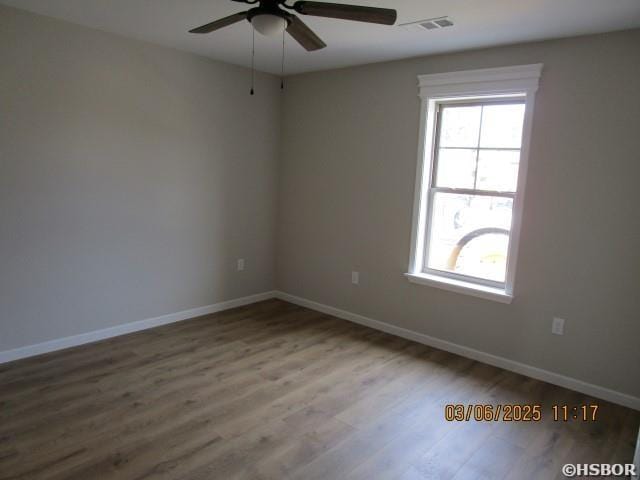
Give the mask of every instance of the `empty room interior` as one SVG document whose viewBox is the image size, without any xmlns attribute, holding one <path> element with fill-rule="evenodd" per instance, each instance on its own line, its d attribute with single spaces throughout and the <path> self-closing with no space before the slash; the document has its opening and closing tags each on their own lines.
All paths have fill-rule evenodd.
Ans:
<svg viewBox="0 0 640 480">
<path fill-rule="evenodd" d="M 640 2 L 636 0 L 331 0 L 0 0 L 0 480 L 254 480 L 382 480 L 640 478 L 640 376 Z"/>
</svg>

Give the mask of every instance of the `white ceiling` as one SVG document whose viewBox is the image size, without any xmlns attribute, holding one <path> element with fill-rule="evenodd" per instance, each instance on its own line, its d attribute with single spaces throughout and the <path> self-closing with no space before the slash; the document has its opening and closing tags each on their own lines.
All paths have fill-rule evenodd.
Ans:
<svg viewBox="0 0 640 480">
<path fill-rule="evenodd" d="M 303 20 L 328 44 L 328 48 L 317 52 L 307 52 L 287 37 L 287 74 L 319 70 L 452 51 L 640 27 L 640 0 L 331 0 L 335 2 L 397 8 L 398 24 L 447 15 L 455 21 L 455 27 L 432 31 L 414 31 L 398 26 L 382 26 L 304 16 Z M 0 0 L 4 4 L 130 37 L 201 54 L 215 59 L 239 65 L 250 66 L 251 27 L 246 21 L 207 35 L 195 35 L 187 33 L 189 29 L 230 14 L 250 8 L 250 6 L 228 0 Z M 260 70 L 280 74 L 281 40 L 256 35 L 256 67 Z"/>
</svg>

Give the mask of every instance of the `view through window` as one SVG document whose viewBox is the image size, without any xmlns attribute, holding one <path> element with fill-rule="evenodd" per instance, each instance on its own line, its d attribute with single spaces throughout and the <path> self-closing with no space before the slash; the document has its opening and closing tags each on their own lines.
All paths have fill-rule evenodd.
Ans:
<svg viewBox="0 0 640 480">
<path fill-rule="evenodd" d="M 512 215 L 518 178 L 525 106 L 524 100 L 514 99 L 467 103 L 444 103 L 437 105 L 436 136 L 429 194 L 425 271 L 434 270 L 483 280 L 489 283 L 504 284 L 507 266 Z"/>
</svg>

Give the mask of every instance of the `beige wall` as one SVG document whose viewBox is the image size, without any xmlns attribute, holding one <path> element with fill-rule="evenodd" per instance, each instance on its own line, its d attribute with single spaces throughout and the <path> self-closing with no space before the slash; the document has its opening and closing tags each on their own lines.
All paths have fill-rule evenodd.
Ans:
<svg viewBox="0 0 640 480">
<path fill-rule="evenodd" d="M 259 74 L 256 97 L 248 96 L 250 71 L 194 56 L 6 8 L 0 7 L 0 336 L 0 351 L 210 304 L 273 289 L 275 233 L 276 183 L 281 95 L 277 78 Z M 236 258 L 246 258 L 247 268 L 242 274 L 236 272 Z"/>
<path fill-rule="evenodd" d="M 280 175 L 278 239 L 278 287 L 283 291 L 422 333 L 640 397 L 640 351 L 636 345 L 640 334 L 640 223 L 638 204 L 640 167 L 640 30 L 626 32 L 445 55 L 297 76 L 288 80 L 284 106 L 282 165 Z M 416 75 L 422 74 L 535 63 L 545 64 L 537 98 L 514 304 L 505 305 L 407 282 L 403 275 L 408 265 L 418 138 L 419 104 Z M 566 334 L 562 338 L 549 333 L 553 315 L 567 319 Z M 350 284 L 350 271 L 361 271 L 360 286 Z"/>
</svg>

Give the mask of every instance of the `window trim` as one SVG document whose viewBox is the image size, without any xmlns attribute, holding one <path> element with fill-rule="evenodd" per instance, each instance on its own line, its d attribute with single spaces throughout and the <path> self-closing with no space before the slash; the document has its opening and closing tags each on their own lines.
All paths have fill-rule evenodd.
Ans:
<svg viewBox="0 0 640 480">
<path fill-rule="evenodd" d="M 538 86 L 543 64 L 517 66 L 425 75 L 418 76 L 421 102 L 418 159 L 416 174 L 409 269 L 406 275 L 409 281 L 510 304 L 513 297 L 521 228 L 523 205 L 527 173 L 535 96 Z M 437 109 L 440 103 L 460 103 L 482 100 L 516 99 L 524 101 L 525 109 L 518 181 L 514 198 L 507 267 L 504 285 L 492 281 L 426 269 L 425 258 L 427 237 L 430 226 L 428 222 L 433 169 L 432 165 L 435 160 Z"/>
</svg>

